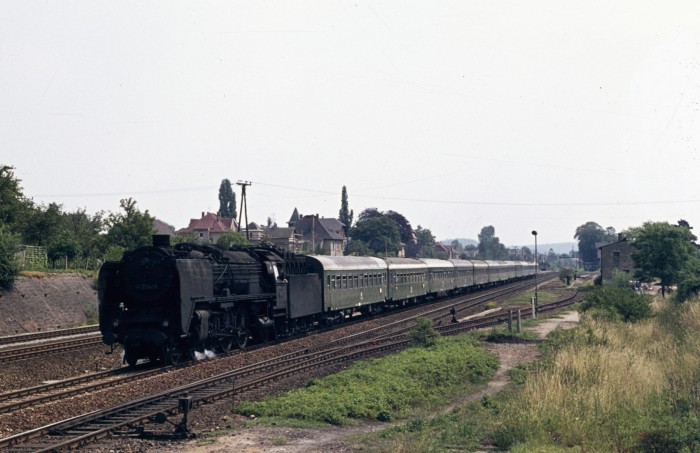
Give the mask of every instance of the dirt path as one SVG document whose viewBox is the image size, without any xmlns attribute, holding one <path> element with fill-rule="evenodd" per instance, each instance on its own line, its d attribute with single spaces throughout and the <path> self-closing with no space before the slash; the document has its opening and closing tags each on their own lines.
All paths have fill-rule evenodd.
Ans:
<svg viewBox="0 0 700 453">
<path fill-rule="evenodd" d="M 244 430 L 238 434 L 219 437 L 211 444 L 204 445 L 199 441 L 193 441 L 180 445 L 177 451 L 188 453 L 308 453 L 325 452 L 351 452 L 354 446 L 345 439 L 358 434 L 367 434 L 386 429 L 389 424 L 377 422 L 354 427 L 332 427 L 321 429 L 303 429 L 264 427 Z M 484 389 L 443 409 L 447 413 L 455 406 L 470 401 L 480 399 L 484 396 L 499 392 L 508 384 L 507 371 L 516 366 L 535 360 L 538 356 L 537 343 L 523 344 L 489 344 L 485 348 L 499 357 L 501 366 L 494 377 Z M 567 328 L 578 323 L 578 312 L 564 312 L 557 317 L 548 319 L 533 328 L 540 339 L 544 339 L 549 333 L 558 327 Z"/>
</svg>

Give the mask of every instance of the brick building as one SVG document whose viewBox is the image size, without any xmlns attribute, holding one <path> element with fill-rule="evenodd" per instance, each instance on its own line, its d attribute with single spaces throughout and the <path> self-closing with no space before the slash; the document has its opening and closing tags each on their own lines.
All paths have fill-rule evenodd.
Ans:
<svg viewBox="0 0 700 453">
<path fill-rule="evenodd" d="M 632 255 L 637 252 L 635 246 L 625 238 L 621 238 L 618 242 L 607 244 L 599 247 L 600 262 L 601 276 L 604 284 L 612 281 L 613 274 L 615 270 L 626 272 L 632 280 L 636 269 Z"/>
</svg>

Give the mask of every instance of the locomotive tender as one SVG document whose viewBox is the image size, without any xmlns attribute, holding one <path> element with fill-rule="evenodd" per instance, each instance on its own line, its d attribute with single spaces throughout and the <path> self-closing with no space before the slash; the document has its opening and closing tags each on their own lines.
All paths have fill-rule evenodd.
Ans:
<svg viewBox="0 0 700 453">
<path fill-rule="evenodd" d="M 536 270 L 533 263 L 506 261 L 490 261 L 295 255 L 270 245 L 223 250 L 213 246 L 186 243 L 170 246 L 169 237 L 156 235 L 152 246 L 141 247 L 125 253 L 121 261 L 106 262 L 100 269 L 98 283 L 100 328 L 104 343 L 113 349 L 119 344 L 124 350 L 126 363 L 134 366 L 140 358 L 173 363 L 191 358 L 195 351 L 207 349 L 225 353 L 233 347 L 244 348 L 250 340 L 260 342 L 310 329 L 317 325 L 341 321 L 359 312 L 368 313 L 444 295 L 453 294 L 533 276 Z"/>
</svg>

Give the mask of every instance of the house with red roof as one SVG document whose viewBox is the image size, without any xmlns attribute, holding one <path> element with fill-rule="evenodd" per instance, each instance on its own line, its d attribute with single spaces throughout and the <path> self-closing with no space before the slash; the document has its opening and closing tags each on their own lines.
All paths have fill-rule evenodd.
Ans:
<svg viewBox="0 0 700 453">
<path fill-rule="evenodd" d="M 177 231 L 177 235 L 192 235 L 201 242 L 206 243 L 215 243 L 220 238 L 222 234 L 228 231 L 238 232 L 238 226 L 236 220 L 232 218 L 223 217 L 216 213 L 202 212 L 202 217 L 198 219 L 191 219 L 188 226 Z"/>
</svg>

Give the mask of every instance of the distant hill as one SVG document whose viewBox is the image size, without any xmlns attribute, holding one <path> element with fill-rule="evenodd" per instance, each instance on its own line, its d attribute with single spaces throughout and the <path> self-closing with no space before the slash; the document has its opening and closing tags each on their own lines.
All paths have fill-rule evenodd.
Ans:
<svg viewBox="0 0 700 453">
<path fill-rule="evenodd" d="M 478 241 L 472 239 L 460 238 L 455 239 L 460 242 L 460 243 L 463 247 L 468 245 L 471 244 L 476 246 L 478 245 Z M 446 245 L 451 245 L 452 241 L 456 240 L 454 239 L 446 239 L 441 241 L 439 241 Z"/>
<path fill-rule="evenodd" d="M 565 254 L 569 254 L 573 247 L 573 250 L 578 251 L 578 242 L 564 242 L 562 243 L 552 243 L 538 244 L 538 253 L 548 253 L 551 248 L 557 255 Z M 460 238 L 456 239 L 464 246 L 471 244 L 478 246 L 478 241 L 472 239 Z M 440 242 L 446 245 L 450 245 L 454 239 L 445 239 Z M 525 245 L 534 252 L 534 243 L 530 244 Z M 508 250 L 513 247 L 512 245 L 505 245 Z M 517 246 L 521 248 L 521 245 Z"/>
</svg>

